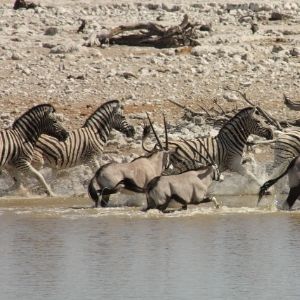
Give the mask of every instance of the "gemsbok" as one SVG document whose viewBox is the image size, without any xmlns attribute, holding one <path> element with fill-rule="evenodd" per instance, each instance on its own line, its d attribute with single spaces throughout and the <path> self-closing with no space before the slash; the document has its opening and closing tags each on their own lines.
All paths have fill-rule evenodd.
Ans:
<svg viewBox="0 0 300 300">
<path fill-rule="evenodd" d="M 102 166 L 96 172 L 94 176 L 91 180 L 88 188 L 88 192 L 91 198 L 95 203 L 95 207 L 98 207 L 99 199 L 101 207 L 106 207 L 109 201 L 110 195 L 116 193 L 122 189 L 124 189 L 139 193 L 144 193 L 147 185 L 153 178 L 161 174 L 169 165 L 168 138 L 166 121 L 164 117 L 165 135 L 165 146 L 164 148 L 158 136 L 147 113 L 148 119 L 152 130 L 156 138 L 158 147 L 154 146 L 153 150 L 148 150 L 143 146 L 144 149 L 150 153 L 144 156 L 139 157 L 128 163 L 120 163 L 112 162 Z M 146 129 L 144 128 L 143 143 L 146 135 L 145 133 Z"/>
<path fill-rule="evenodd" d="M 208 163 L 208 165 L 202 165 L 192 170 L 185 171 L 179 174 L 173 175 L 163 175 L 153 178 L 146 187 L 147 207 L 143 210 L 145 211 L 156 208 L 161 211 L 165 211 L 171 201 L 174 200 L 182 205 L 182 209 L 187 209 L 187 204 L 197 204 L 209 202 L 213 202 L 218 209 L 219 204 L 214 197 L 210 197 L 208 194 L 208 190 L 213 180 L 217 181 L 222 180 L 218 167 L 213 160 L 206 147 L 202 144 L 202 146 L 205 150 L 209 159 L 209 160 L 191 145 L 187 143 L 187 145 L 191 151 L 196 152 L 202 159 Z"/>
</svg>

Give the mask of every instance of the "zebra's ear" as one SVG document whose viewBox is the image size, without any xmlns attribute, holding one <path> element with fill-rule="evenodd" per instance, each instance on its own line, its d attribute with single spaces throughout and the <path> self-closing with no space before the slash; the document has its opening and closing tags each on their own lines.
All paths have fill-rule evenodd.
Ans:
<svg viewBox="0 0 300 300">
<path fill-rule="evenodd" d="M 61 113 L 53 113 L 53 115 L 58 122 L 64 122 L 65 120 L 65 118 L 63 114 Z"/>
<path fill-rule="evenodd" d="M 113 105 L 113 113 L 122 113 L 123 108 L 121 104 L 120 106 L 120 103 L 115 103 L 115 105 Z"/>
<path fill-rule="evenodd" d="M 48 115 L 52 113 L 55 113 L 56 110 L 55 109 L 52 105 L 48 105 L 47 108 L 46 112 L 44 112 Z"/>
<path fill-rule="evenodd" d="M 252 107 L 252 109 L 250 111 L 250 115 L 254 116 L 252 115 L 257 114 L 258 114 L 258 111 L 256 106 Z"/>
<path fill-rule="evenodd" d="M 120 102 L 117 100 L 113 100 L 109 102 L 111 103 L 110 104 L 113 110 L 115 111 L 120 108 Z"/>
</svg>

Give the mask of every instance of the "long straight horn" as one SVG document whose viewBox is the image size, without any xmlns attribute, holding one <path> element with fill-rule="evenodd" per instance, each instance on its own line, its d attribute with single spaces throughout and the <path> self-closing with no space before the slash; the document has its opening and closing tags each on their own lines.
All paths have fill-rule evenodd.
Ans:
<svg viewBox="0 0 300 300">
<path fill-rule="evenodd" d="M 202 154 L 194 147 L 191 145 L 185 140 L 181 138 L 182 142 L 184 142 L 192 151 L 197 153 L 207 164 L 212 164 L 212 162 L 210 161 Z M 200 162 L 200 161 L 195 160 L 195 161 Z"/>
<path fill-rule="evenodd" d="M 153 126 L 153 125 L 152 121 L 151 121 L 148 113 L 146 113 L 152 130 L 158 143 L 161 150 L 163 150 L 163 147 L 161 141 L 160 141 L 156 132 Z"/>
<path fill-rule="evenodd" d="M 142 147 L 145 152 L 152 153 L 154 151 L 155 147 L 155 145 L 154 145 L 153 149 L 150 150 L 145 147 L 144 143 L 148 136 L 149 136 L 151 128 L 150 125 L 146 124 L 145 120 L 144 122 L 143 127 L 142 143 Z"/>
<path fill-rule="evenodd" d="M 165 113 L 163 116 L 164 120 L 164 124 L 165 136 L 165 150 L 168 150 L 168 138 L 167 125 L 165 117 Z"/>
</svg>

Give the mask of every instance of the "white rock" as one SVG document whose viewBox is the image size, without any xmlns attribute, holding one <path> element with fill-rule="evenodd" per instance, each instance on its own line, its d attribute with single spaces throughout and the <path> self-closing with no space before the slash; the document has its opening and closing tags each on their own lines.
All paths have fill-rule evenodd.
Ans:
<svg viewBox="0 0 300 300">
<path fill-rule="evenodd" d="M 290 50 L 290 52 L 291 56 L 298 57 L 300 56 L 300 48 L 294 48 Z"/>
<path fill-rule="evenodd" d="M 227 91 L 227 92 L 224 93 L 223 98 L 229 102 L 235 102 L 239 100 L 239 99 L 235 93 Z"/>
<path fill-rule="evenodd" d="M 74 52 L 79 51 L 79 46 L 73 43 L 69 43 L 67 44 L 60 44 L 52 48 L 51 47 L 50 53 L 57 54 L 71 53 Z"/>
<path fill-rule="evenodd" d="M 13 60 L 21 60 L 22 58 L 22 57 L 19 53 L 15 52 L 13 52 L 11 58 Z"/>
</svg>

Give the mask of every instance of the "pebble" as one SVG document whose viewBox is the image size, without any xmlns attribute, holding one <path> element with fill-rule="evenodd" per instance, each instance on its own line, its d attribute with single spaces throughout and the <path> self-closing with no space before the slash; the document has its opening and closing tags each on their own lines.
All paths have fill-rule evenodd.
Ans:
<svg viewBox="0 0 300 300">
<path fill-rule="evenodd" d="M 238 96 L 235 93 L 231 92 L 226 92 L 223 94 L 223 98 L 229 102 L 235 102 L 239 100 Z"/>
<path fill-rule="evenodd" d="M 58 29 L 55 27 L 50 27 L 46 29 L 44 34 L 49 36 L 53 36 L 57 34 L 58 33 Z"/>
<path fill-rule="evenodd" d="M 295 57 L 299 57 L 300 55 L 300 48 L 294 48 L 290 50 L 290 52 L 291 56 Z"/>
</svg>

